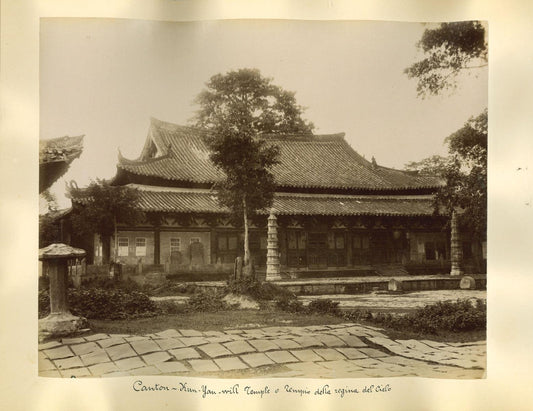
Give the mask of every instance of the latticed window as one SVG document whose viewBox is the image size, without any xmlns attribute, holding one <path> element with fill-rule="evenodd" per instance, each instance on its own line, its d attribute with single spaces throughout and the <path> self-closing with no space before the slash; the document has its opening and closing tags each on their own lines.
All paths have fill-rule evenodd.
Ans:
<svg viewBox="0 0 533 411">
<path fill-rule="evenodd" d="M 181 239 L 179 238 L 171 238 L 170 241 L 170 253 L 174 252 L 178 252 L 181 251 Z"/>
<path fill-rule="evenodd" d="M 146 238 L 138 237 L 136 238 L 135 247 L 135 255 L 138 256 L 146 256 Z"/>
<path fill-rule="evenodd" d="M 129 238 L 127 237 L 118 237 L 118 256 L 128 256 L 129 252 Z"/>
<path fill-rule="evenodd" d="M 200 243 L 201 241 L 199 237 L 191 237 L 190 240 L 190 244 L 195 243 Z"/>
</svg>

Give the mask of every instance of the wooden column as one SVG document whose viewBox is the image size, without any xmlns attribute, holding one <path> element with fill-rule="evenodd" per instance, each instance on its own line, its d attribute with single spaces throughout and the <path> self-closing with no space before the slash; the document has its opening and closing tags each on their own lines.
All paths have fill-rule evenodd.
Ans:
<svg viewBox="0 0 533 411">
<path fill-rule="evenodd" d="M 160 263 L 160 228 L 159 224 L 155 226 L 154 231 L 154 265 L 159 265 Z"/>
</svg>

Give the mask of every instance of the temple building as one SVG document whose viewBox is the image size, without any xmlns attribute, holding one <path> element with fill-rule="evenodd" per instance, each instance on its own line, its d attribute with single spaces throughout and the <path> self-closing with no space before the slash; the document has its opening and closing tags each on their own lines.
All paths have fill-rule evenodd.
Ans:
<svg viewBox="0 0 533 411">
<path fill-rule="evenodd" d="M 267 220 L 270 215 L 276 218 L 278 253 L 282 273 L 293 276 L 319 274 L 331 271 L 355 274 L 397 272 L 449 272 L 449 231 L 445 229 L 446 217 L 433 214 L 433 194 L 444 183 L 439 179 L 384 167 L 359 155 L 344 139 L 344 133 L 325 135 L 261 135 L 265 140 L 280 147 L 280 162 L 273 169 L 277 187 L 272 208 L 260 211 L 251 221 L 250 240 L 251 255 L 259 272 L 265 270 L 267 251 Z M 139 206 L 145 213 L 146 221 L 135 226 L 119 226 L 117 259 L 125 264 L 155 265 L 169 273 L 184 271 L 232 270 L 236 256 L 242 255 L 243 229 L 233 224 L 228 212 L 218 204 L 213 186 L 225 177 L 210 161 L 208 149 L 204 141 L 205 131 L 152 119 L 145 144 L 138 158 L 133 161 L 120 156 L 113 184 L 136 188 L 140 194 Z M 93 251 L 95 263 L 102 256 L 101 243 L 97 237 Z"/>
</svg>

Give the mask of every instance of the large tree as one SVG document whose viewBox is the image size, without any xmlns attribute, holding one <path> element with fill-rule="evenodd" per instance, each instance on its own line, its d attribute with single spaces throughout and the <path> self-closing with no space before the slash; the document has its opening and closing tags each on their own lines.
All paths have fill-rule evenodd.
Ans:
<svg viewBox="0 0 533 411">
<path fill-rule="evenodd" d="M 195 101 L 200 107 L 193 121 L 196 126 L 209 130 L 207 142 L 211 152 L 210 158 L 215 165 L 225 173 L 226 179 L 216 186 L 219 202 L 230 209 L 235 217 L 243 221 L 244 233 L 244 265 L 247 273 L 251 273 L 249 243 L 249 222 L 252 215 L 261 209 L 268 209 L 272 204 L 275 184 L 271 169 L 278 162 L 279 148 L 261 139 L 261 133 L 312 133 L 313 125 L 302 118 L 303 108 L 296 103 L 295 94 L 271 83 L 272 79 L 263 77 L 257 69 L 241 69 L 212 76 Z"/>
<path fill-rule="evenodd" d="M 438 27 L 425 30 L 417 46 L 424 53 L 425 57 L 404 70 L 408 77 L 418 79 L 417 89 L 419 96 L 436 95 L 446 89 L 456 87 L 456 77 L 462 72 L 476 69 L 487 66 L 487 58 L 488 50 L 486 40 L 486 31 L 484 25 L 478 21 L 465 21 L 461 22 L 442 23 Z"/>
<path fill-rule="evenodd" d="M 117 256 L 117 222 L 133 225 L 142 219 L 143 215 L 137 208 L 139 197 L 137 190 L 123 186 L 113 186 L 104 180 L 98 179 L 90 183 L 88 187 L 80 189 L 72 182 L 67 188 L 67 194 L 72 199 L 74 207 L 71 217 L 72 225 L 75 232 L 82 235 L 100 235 L 102 242 L 102 262 L 106 265 L 110 260 L 110 242 L 111 236 L 115 236 L 114 249 L 114 255 Z"/>
<path fill-rule="evenodd" d="M 445 139 L 448 146 L 449 155 L 447 157 L 433 156 L 419 161 L 406 164 L 405 169 L 411 171 L 417 171 L 422 174 L 431 174 L 440 176 L 446 181 L 446 185 L 440 188 L 436 193 L 434 205 L 436 213 L 446 212 L 451 220 L 455 212 L 460 228 L 470 233 L 473 238 L 479 242 L 485 241 L 487 225 L 487 162 L 488 118 L 486 110 L 476 117 L 470 118 L 463 127 Z"/>
</svg>

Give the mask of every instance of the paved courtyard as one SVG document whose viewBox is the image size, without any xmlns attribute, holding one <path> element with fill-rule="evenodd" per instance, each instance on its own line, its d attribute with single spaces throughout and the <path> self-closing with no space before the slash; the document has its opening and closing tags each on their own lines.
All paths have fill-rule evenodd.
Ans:
<svg viewBox="0 0 533 411">
<path fill-rule="evenodd" d="M 426 340 L 392 340 L 378 328 L 353 324 L 335 325 L 296 327 L 289 326 L 212 331 L 180 330 L 170 329 L 159 333 L 139 336 L 118 334 L 95 334 L 46 342 L 39 345 L 39 375 L 45 377 L 107 377 L 151 375 L 174 375 L 234 378 L 275 377 L 344 378 L 417 376 L 423 377 L 467 379 L 484 377 L 486 362 L 486 341 L 466 343 L 443 343 Z"/>
</svg>

